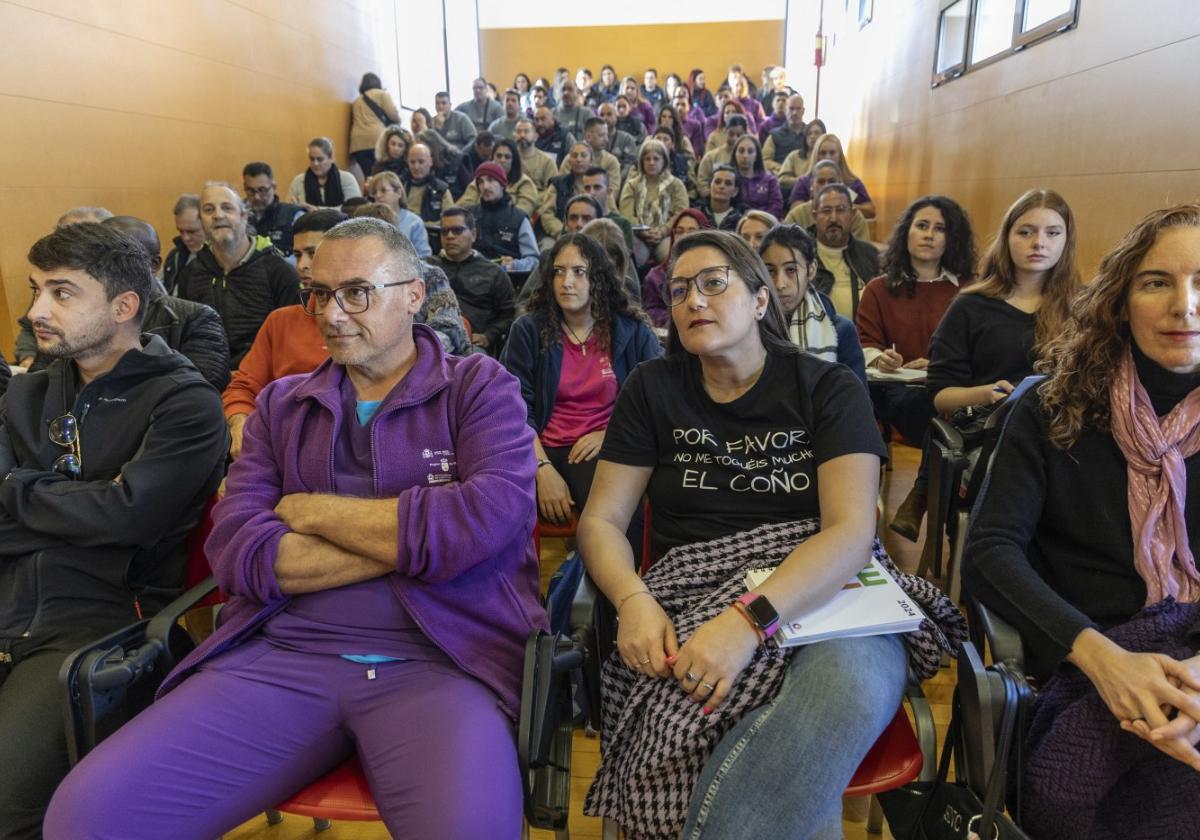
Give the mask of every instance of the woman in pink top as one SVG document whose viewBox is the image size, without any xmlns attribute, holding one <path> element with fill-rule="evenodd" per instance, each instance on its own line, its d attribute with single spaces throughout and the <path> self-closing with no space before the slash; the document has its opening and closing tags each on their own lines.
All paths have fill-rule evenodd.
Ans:
<svg viewBox="0 0 1200 840">
<path fill-rule="evenodd" d="M 581 234 L 566 234 L 542 258 L 540 273 L 553 281 L 542 285 L 532 296 L 527 313 L 513 323 L 500 361 L 519 379 L 529 412 L 529 422 L 538 434 L 533 443 L 538 462 L 537 497 L 541 518 L 561 525 L 571 520 L 572 510 L 581 511 L 590 489 L 595 463 L 620 386 L 637 365 L 663 353 L 645 315 L 631 303 L 606 251 L 598 241 Z"/>
</svg>

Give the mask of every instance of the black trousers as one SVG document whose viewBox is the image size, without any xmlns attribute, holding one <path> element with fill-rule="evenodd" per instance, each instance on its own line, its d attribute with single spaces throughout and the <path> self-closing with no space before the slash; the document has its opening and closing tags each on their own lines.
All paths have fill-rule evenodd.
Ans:
<svg viewBox="0 0 1200 840">
<path fill-rule="evenodd" d="M 909 445 L 919 445 L 922 453 L 914 483 L 915 488 L 922 490 L 928 486 L 928 469 L 929 423 L 937 414 L 926 387 L 890 383 L 871 383 L 870 390 L 876 418 L 898 430 Z"/>
<path fill-rule="evenodd" d="M 898 430 L 910 445 L 920 445 L 936 412 L 927 391 L 924 387 L 889 382 L 887 383 L 871 383 L 870 390 L 876 418 Z"/>
<path fill-rule="evenodd" d="M 375 161 L 375 153 L 373 149 L 369 149 L 350 153 L 350 157 L 353 162 L 357 163 L 362 171 L 364 179 L 368 178 L 371 176 Z"/>
<path fill-rule="evenodd" d="M 575 464 L 568 463 L 568 456 L 572 447 L 545 447 L 546 454 L 553 467 L 563 478 L 575 503 L 576 514 L 582 514 L 588 496 L 598 460 L 595 458 Z M 625 534 L 632 547 L 636 565 L 641 563 L 644 520 L 643 508 L 639 505 Z"/>
<path fill-rule="evenodd" d="M 68 654 L 105 634 L 103 630 L 72 628 L 41 634 L 36 638 L 15 640 L 9 649 L 14 661 L 0 665 L 0 780 L 0 840 L 36 840 L 42 836 L 41 826 L 45 811 L 55 790 L 69 769 L 63 710 L 63 694 L 58 681 L 59 670 Z"/>
</svg>

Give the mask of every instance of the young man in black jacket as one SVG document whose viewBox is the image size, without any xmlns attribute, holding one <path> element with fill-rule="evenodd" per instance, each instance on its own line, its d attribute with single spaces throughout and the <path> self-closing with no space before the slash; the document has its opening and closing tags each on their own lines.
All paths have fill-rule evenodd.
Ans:
<svg viewBox="0 0 1200 840">
<path fill-rule="evenodd" d="M 169 295 L 156 279 L 144 307 L 141 332 L 160 336 L 170 349 L 180 352 L 191 361 L 204 378 L 219 391 L 223 391 L 230 381 L 229 351 L 221 321 L 216 312 L 209 306 Z M 156 273 L 162 264 L 159 239 L 155 230 L 149 223 L 131 216 L 113 216 L 100 223 L 132 238 L 140 244 L 146 252 L 152 273 Z M 19 321 L 18 357 L 29 356 L 28 371 L 33 372 L 44 369 L 53 362 L 54 358 L 39 352 L 29 319 L 23 316 Z"/>
<path fill-rule="evenodd" d="M 227 441 L 219 396 L 188 361 L 156 336 L 141 337 L 143 310 L 154 279 L 141 244 L 108 226 L 86 222 L 60 229 L 38 241 L 29 253 L 33 302 L 28 313 L 40 353 L 56 359 L 45 370 L 14 378 L 0 404 L 0 609 L 0 766 L 10 769 L 0 790 L 0 837 L 40 838 L 42 814 L 57 784 L 68 768 L 58 675 L 64 657 L 76 648 L 160 609 L 182 590 L 187 539 L 221 478 Z"/>
</svg>

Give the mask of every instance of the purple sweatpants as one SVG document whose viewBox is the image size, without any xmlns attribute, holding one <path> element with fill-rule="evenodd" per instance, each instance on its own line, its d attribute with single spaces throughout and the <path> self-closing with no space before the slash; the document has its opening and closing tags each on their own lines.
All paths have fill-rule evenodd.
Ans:
<svg viewBox="0 0 1200 840">
<path fill-rule="evenodd" d="M 280 649 L 256 638 L 215 659 L 91 752 L 68 776 L 54 795 L 44 826 L 45 840 L 161 840 L 210 840 L 276 804 L 358 752 L 382 818 L 393 837 L 516 838 L 521 833 L 522 797 L 512 724 L 489 689 L 450 664 L 410 661 L 376 664 L 375 679 L 367 679 L 368 667 L 330 655 L 303 654 Z"/>
</svg>

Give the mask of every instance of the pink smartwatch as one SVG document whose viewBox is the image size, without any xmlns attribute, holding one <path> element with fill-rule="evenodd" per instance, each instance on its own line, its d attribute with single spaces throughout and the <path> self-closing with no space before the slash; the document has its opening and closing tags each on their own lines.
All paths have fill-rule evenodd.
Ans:
<svg viewBox="0 0 1200 840">
<path fill-rule="evenodd" d="M 752 592 L 747 592 L 736 599 L 745 609 L 745 613 L 757 626 L 767 639 L 778 631 L 780 624 L 780 616 L 768 599 L 763 595 Z"/>
</svg>

